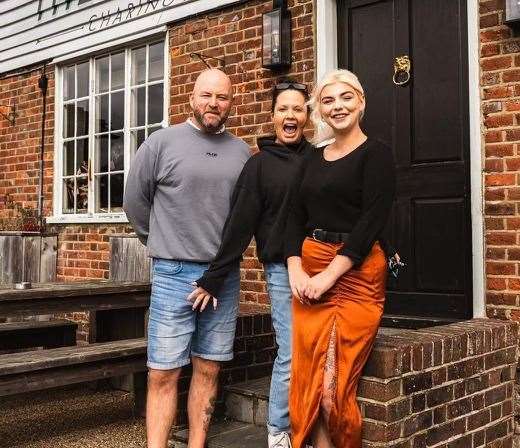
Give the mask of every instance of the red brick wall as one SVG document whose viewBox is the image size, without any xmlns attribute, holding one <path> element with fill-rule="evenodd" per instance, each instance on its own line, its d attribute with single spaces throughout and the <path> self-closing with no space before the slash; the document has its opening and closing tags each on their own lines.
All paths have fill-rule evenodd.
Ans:
<svg viewBox="0 0 520 448">
<path fill-rule="evenodd" d="M 188 99 L 197 75 L 206 68 L 203 63 L 188 56 L 192 52 L 200 52 L 206 55 L 225 59 L 225 70 L 230 76 L 235 87 L 235 102 L 227 124 L 229 130 L 246 141 L 255 151 L 256 137 L 272 133 L 270 113 L 271 106 L 270 89 L 278 77 L 290 76 L 301 82 L 312 84 L 314 77 L 313 0 L 289 0 L 288 4 L 292 14 L 293 62 L 291 69 L 276 76 L 273 72 L 262 68 L 261 52 L 262 32 L 262 13 L 272 9 L 272 1 L 251 1 L 238 6 L 217 11 L 177 24 L 170 28 L 171 73 L 170 82 L 170 120 L 172 124 L 184 121 L 189 114 L 190 110 Z M 264 284 L 262 267 L 255 257 L 255 249 L 252 245 L 246 252 L 242 266 L 242 300 L 267 304 L 268 299 Z M 208 61 L 213 64 L 217 61 Z"/>
<path fill-rule="evenodd" d="M 78 224 L 65 226 L 61 225 L 51 226 L 50 230 L 58 234 L 58 251 L 57 276 L 60 281 L 70 281 L 82 279 L 109 279 L 110 248 L 109 243 L 109 235 L 114 234 L 129 233 L 133 230 L 129 225 L 123 225 Z"/>
<path fill-rule="evenodd" d="M 169 119 L 172 124 L 182 121 L 189 115 L 188 97 L 198 73 L 206 67 L 201 62 L 190 58 L 189 53 L 195 51 L 225 59 L 225 70 L 231 77 L 236 89 L 236 99 L 227 125 L 230 131 L 243 138 L 254 150 L 257 136 L 271 133 L 270 116 L 270 89 L 275 79 L 272 72 L 261 68 L 261 20 L 263 12 L 271 10 L 273 1 L 251 1 L 244 4 L 217 11 L 175 24 L 170 28 L 171 80 Z M 15 126 L 10 126 L 6 119 L 0 120 L 0 218 L 15 215 L 4 203 L 6 197 L 23 207 L 36 209 L 37 205 L 38 167 L 42 102 L 38 84 L 39 70 L 25 75 L 9 76 L 0 80 L 0 103 L 16 102 L 18 115 Z M 97 224 L 47 226 L 49 231 L 58 233 L 58 279 L 62 281 L 109 278 L 109 234 L 130 232 L 129 226 Z M 310 83 L 314 78 L 314 55 L 312 19 L 312 0 L 290 0 L 289 5 L 293 18 L 293 64 L 290 72 L 279 73 L 279 76 L 292 76 L 300 81 Z M 45 157 L 45 215 L 52 215 L 52 180 L 54 145 L 54 68 L 49 66 L 47 70 L 50 80 L 48 94 Z M 256 259 L 254 245 L 246 251 L 242 274 L 243 301 L 267 303 L 262 267 Z"/>
<path fill-rule="evenodd" d="M 481 82 L 482 107 L 484 134 L 485 168 L 485 233 L 486 253 L 487 315 L 493 317 L 520 320 L 519 297 L 520 286 L 519 273 L 520 249 L 520 210 L 519 206 L 520 192 L 520 132 L 518 126 L 520 122 L 520 38 L 516 37 L 511 28 L 503 24 L 505 13 L 504 0 L 480 0 Z"/>
<path fill-rule="evenodd" d="M 39 157 L 41 142 L 41 126 L 43 102 L 41 92 L 37 84 L 42 70 L 35 70 L 25 74 L 11 77 L 7 74 L 0 78 L 0 104 L 16 104 L 16 116 L 14 126 L 5 118 L 0 116 L 0 219 L 17 215 L 13 205 L 27 209 L 36 209 L 38 200 Z M 49 215 L 52 205 L 52 186 L 54 127 L 54 69 L 48 66 L 46 72 L 49 79 L 47 96 L 46 115 L 45 144 L 44 207 Z M 10 108 L 3 106 L 0 110 L 5 114 L 9 114 Z"/>
<path fill-rule="evenodd" d="M 414 447 L 461 448 L 485 447 L 512 448 L 514 422 L 513 393 L 517 359 L 518 335 L 518 324 L 484 319 L 474 319 L 456 324 L 418 330 L 383 330 L 377 337 L 374 348 L 364 369 L 358 390 L 358 397 L 363 417 L 363 448 L 410 448 Z"/>
</svg>

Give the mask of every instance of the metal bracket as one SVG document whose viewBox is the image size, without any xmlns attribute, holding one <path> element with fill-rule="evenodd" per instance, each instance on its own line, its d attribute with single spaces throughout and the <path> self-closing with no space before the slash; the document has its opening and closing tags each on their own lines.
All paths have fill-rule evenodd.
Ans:
<svg viewBox="0 0 520 448">
<path fill-rule="evenodd" d="M 215 60 L 219 62 L 221 64 L 222 68 L 224 68 L 226 64 L 224 59 L 216 57 L 208 56 L 198 52 L 192 52 L 188 55 L 192 58 L 196 57 L 205 64 L 208 69 L 212 69 L 213 67 L 205 60 L 210 59 Z"/>
<path fill-rule="evenodd" d="M 18 116 L 16 112 L 16 103 L 11 105 L 12 104 L 6 104 L 0 103 L 0 107 L 5 107 L 9 108 L 9 112 L 6 114 L 0 110 L 0 115 L 3 117 L 7 120 L 8 120 L 11 126 L 14 126 L 16 117 Z"/>
</svg>

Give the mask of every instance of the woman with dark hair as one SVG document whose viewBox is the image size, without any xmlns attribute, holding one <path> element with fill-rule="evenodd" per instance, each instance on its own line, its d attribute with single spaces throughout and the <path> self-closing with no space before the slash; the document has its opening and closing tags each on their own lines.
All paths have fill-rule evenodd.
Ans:
<svg viewBox="0 0 520 448">
<path fill-rule="evenodd" d="M 215 258 L 203 276 L 196 283 L 197 288 L 188 298 L 194 302 L 193 307 L 203 310 L 209 301 L 216 307 L 220 288 L 229 271 L 238 264 L 244 251 L 255 236 L 258 259 L 263 263 L 271 306 L 272 320 L 278 346 L 277 356 L 274 362 L 269 403 L 268 430 L 268 444 L 270 448 L 286 448 L 291 446 L 288 401 L 288 388 L 290 375 L 292 326 L 291 309 L 292 296 L 285 261 L 285 231 L 291 198 L 297 175 L 301 171 L 302 161 L 314 148 L 305 138 L 303 132 L 309 116 L 307 103 L 308 93 L 305 85 L 289 79 L 275 85 L 272 92 L 272 118 L 276 136 L 258 139 L 259 152 L 252 156 L 245 165 L 233 193 L 231 210 L 224 228 L 221 246 Z"/>
</svg>

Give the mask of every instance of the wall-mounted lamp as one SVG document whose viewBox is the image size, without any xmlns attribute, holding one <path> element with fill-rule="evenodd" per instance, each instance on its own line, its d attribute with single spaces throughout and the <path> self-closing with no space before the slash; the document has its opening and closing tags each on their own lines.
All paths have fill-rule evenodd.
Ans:
<svg viewBox="0 0 520 448">
<path fill-rule="evenodd" d="M 6 104 L 0 103 L 0 107 L 4 107 L 8 108 L 9 112 L 7 114 L 0 110 L 0 115 L 6 119 L 7 120 L 8 120 L 11 126 L 14 126 L 16 117 L 17 117 L 16 110 L 16 103 L 12 104 Z"/>
<path fill-rule="evenodd" d="M 520 22 L 520 0 L 506 0 L 506 6 L 505 23 L 507 24 L 511 24 Z"/>
<path fill-rule="evenodd" d="M 291 15 L 288 9 L 286 0 L 273 0 L 273 10 L 263 14 L 262 53 L 262 67 L 274 70 L 278 70 L 290 67 L 291 63 Z"/>
</svg>

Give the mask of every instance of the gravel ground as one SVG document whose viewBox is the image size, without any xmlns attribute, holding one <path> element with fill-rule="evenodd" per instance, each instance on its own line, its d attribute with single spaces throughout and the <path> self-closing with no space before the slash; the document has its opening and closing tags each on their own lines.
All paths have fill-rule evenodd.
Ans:
<svg viewBox="0 0 520 448">
<path fill-rule="evenodd" d="M 120 448 L 142 448 L 146 446 L 144 418 L 134 417 L 132 394 L 120 391 L 106 390 L 94 391 L 85 386 L 57 389 L 8 397 L 0 399 L 0 448 Z"/>
</svg>

